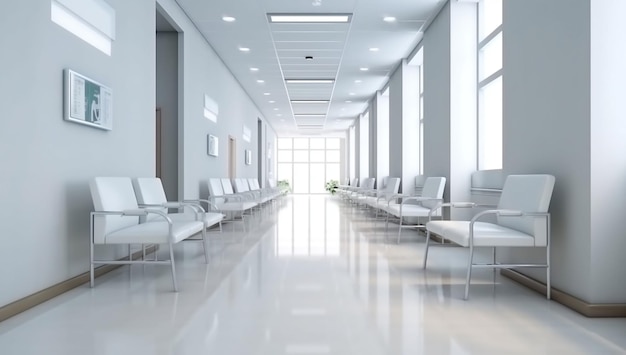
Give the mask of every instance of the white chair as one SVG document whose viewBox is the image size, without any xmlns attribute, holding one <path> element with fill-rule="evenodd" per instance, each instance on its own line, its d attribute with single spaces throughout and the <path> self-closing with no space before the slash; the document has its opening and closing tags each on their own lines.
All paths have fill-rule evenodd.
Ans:
<svg viewBox="0 0 626 355">
<path fill-rule="evenodd" d="M 357 203 L 362 193 L 368 192 L 374 189 L 376 179 L 367 177 L 361 180 L 360 186 L 350 188 L 347 194 L 347 196 L 353 203 Z"/>
<path fill-rule="evenodd" d="M 354 178 L 349 185 L 340 185 L 337 191 L 342 199 L 347 197 L 348 195 L 351 191 L 359 186 L 359 178 Z"/>
<path fill-rule="evenodd" d="M 274 201 L 278 196 L 279 198 L 282 194 L 278 189 L 272 188 L 261 188 L 259 184 L 258 179 L 254 178 L 248 178 L 247 180 L 251 191 L 255 192 L 256 191 L 260 192 L 262 196 L 267 197 L 270 201 Z"/>
<path fill-rule="evenodd" d="M 387 205 L 383 209 L 387 212 L 386 229 L 387 229 L 390 216 L 394 216 L 399 219 L 399 223 L 397 239 L 397 243 L 399 243 L 402 228 L 407 228 L 424 227 L 424 225 L 419 223 L 419 218 L 428 218 L 429 221 L 432 216 L 441 216 L 441 210 L 439 206 L 443 201 L 443 195 L 446 181 L 446 177 L 427 177 L 423 186 L 421 196 L 399 195 L 392 196 Z M 416 218 L 418 223 L 409 225 L 403 223 L 403 218 Z M 392 203 L 395 198 L 402 198 L 401 203 Z"/>
<path fill-rule="evenodd" d="M 472 268 L 516 268 L 523 267 L 546 268 L 547 299 L 550 299 L 551 282 L 550 277 L 550 215 L 548 211 L 555 181 L 554 175 L 509 175 L 505 181 L 497 209 L 484 211 L 477 214 L 469 221 L 431 221 L 426 224 L 427 236 L 423 267 L 426 268 L 430 236 L 432 232 L 442 238 L 453 242 L 461 246 L 469 248 L 469 252 L 464 299 L 468 298 Z M 503 264 L 496 262 L 496 247 L 533 247 L 546 249 L 546 263 L 511 263 Z M 474 264 L 474 249 L 478 247 L 484 247 L 493 248 L 492 262 L 488 264 Z M 475 203 L 445 203 L 441 207 L 466 208 L 477 207 Z M 491 215 L 496 215 L 496 223 L 479 222 L 479 219 Z"/>
<path fill-rule="evenodd" d="M 90 213 L 90 286 L 94 287 L 94 269 L 96 264 L 170 264 L 172 274 L 174 291 L 178 291 L 174 260 L 173 245 L 198 233 L 202 233 L 204 239 L 206 231 L 202 221 L 180 221 L 174 222 L 166 213 L 159 209 L 139 209 L 130 177 L 95 177 L 89 183 L 95 211 Z M 130 251 L 130 244 L 165 244 L 169 246 L 170 259 L 164 261 L 158 260 L 155 252 L 155 260 L 133 260 Z M 129 255 L 128 260 L 95 260 L 94 255 L 94 245 L 119 245 L 121 244 L 129 245 Z M 159 216 L 161 221 L 156 220 L 145 223 L 139 223 L 139 217 L 150 218 L 155 215 Z"/>
<path fill-rule="evenodd" d="M 234 220 L 237 213 L 240 213 L 242 221 L 244 222 L 244 212 L 255 207 L 256 203 L 248 201 L 244 201 L 241 196 L 232 194 L 225 195 L 221 179 L 217 178 L 211 178 L 206 181 L 208 187 L 209 193 L 208 201 L 220 212 L 224 212 L 229 215 L 229 219 Z M 243 226 L 245 231 L 245 222 Z"/>
<path fill-rule="evenodd" d="M 386 183 L 383 189 L 379 190 L 374 190 L 375 192 L 366 197 L 365 202 L 367 205 L 376 210 L 376 218 L 378 218 L 378 214 L 381 209 L 388 205 L 390 199 L 398 193 L 401 179 L 393 177 L 389 177 L 386 179 Z"/>
<path fill-rule="evenodd" d="M 165 213 L 173 222 L 184 221 L 200 221 L 204 223 L 206 230 L 215 225 L 219 225 L 221 232 L 222 228 L 221 223 L 225 216 L 221 213 L 211 212 L 205 212 L 201 205 L 196 201 L 171 202 L 167 200 L 162 183 L 160 178 L 151 177 L 145 178 L 137 178 L 133 179 L 133 184 L 138 203 L 141 207 L 159 209 Z M 191 209 L 193 213 L 168 213 L 168 208 L 184 208 Z M 208 250 L 206 237 L 202 239 L 206 261 L 208 262 Z M 151 220 L 158 219 L 155 215 Z M 195 239 L 186 239 L 189 240 L 197 240 Z"/>
</svg>

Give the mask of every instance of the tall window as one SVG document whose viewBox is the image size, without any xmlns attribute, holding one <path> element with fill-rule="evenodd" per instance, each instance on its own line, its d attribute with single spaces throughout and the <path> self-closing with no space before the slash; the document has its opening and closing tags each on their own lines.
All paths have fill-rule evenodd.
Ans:
<svg viewBox="0 0 626 355">
<path fill-rule="evenodd" d="M 502 0 L 480 0 L 478 8 L 479 12 L 478 51 L 479 73 L 478 80 L 478 107 L 479 111 L 478 130 L 478 170 L 497 169 L 502 169 L 502 123 L 503 119 L 502 104 Z"/>
<path fill-rule="evenodd" d="M 278 180 L 289 180 L 294 193 L 325 193 L 325 183 L 331 180 L 335 180 L 340 181 L 341 173 L 341 138 L 278 138 L 277 169 Z"/>
</svg>

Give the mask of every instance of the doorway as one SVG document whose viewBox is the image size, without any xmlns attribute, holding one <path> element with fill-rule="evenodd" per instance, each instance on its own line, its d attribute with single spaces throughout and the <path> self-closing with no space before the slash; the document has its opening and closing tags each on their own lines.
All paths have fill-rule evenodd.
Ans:
<svg viewBox="0 0 626 355">
<path fill-rule="evenodd" d="M 180 110 L 182 107 L 180 90 L 181 86 L 179 65 L 182 64 L 181 55 L 182 33 L 163 8 L 157 5 L 155 13 L 156 19 L 155 29 L 156 33 L 155 40 L 156 53 L 155 70 L 156 87 L 155 94 L 155 102 L 157 106 L 155 124 L 155 175 L 161 179 L 166 196 L 171 200 L 177 200 L 182 193 L 182 187 L 178 184 L 183 182 L 180 175 L 182 160 L 180 156 L 182 150 L 180 146 L 183 140 L 178 137 L 182 133 L 179 129 Z"/>
</svg>

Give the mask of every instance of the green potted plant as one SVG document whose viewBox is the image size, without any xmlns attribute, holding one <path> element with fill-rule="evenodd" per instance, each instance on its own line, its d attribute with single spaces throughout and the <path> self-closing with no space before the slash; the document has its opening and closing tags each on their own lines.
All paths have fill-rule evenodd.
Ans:
<svg viewBox="0 0 626 355">
<path fill-rule="evenodd" d="M 284 194 L 291 192 L 291 189 L 289 180 L 285 180 L 280 180 L 277 182 L 277 186 L 281 191 Z"/>
<path fill-rule="evenodd" d="M 339 182 L 336 180 L 331 180 L 325 184 L 325 190 L 331 193 L 331 195 L 334 195 L 336 192 L 336 190 L 338 187 Z"/>
</svg>

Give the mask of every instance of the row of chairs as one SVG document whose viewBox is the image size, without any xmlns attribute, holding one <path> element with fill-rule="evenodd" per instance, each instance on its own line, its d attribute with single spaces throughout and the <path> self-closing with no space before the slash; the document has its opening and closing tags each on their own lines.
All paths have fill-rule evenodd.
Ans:
<svg viewBox="0 0 626 355">
<path fill-rule="evenodd" d="M 548 211 L 555 182 L 554 176 L 543 174 L 529 174 L 525 175 L 511 175 L 506 178 L 498 205 L 484 211 L 485 207 L 473 202 L 442 202 L 446 179 L 442 177 L 426 177 L 420 196 L 392 193 L 397 178 L 387 178 L 387 185 L 375 195 L 365 197 L 365 204 L 383 211 L 387 214 L 386 229 L 391 216 L 399 219 L 398 242 L 403 225 L 403 218 L 412 217 L 418 218 L 427 217 L 427 223 L 417 225 L 426 230 L 426 243 L 423 260 L 423 269 L 427 267 L 429 248 L 433 245 L 445 245 L 444 241 L 450 241 L 459 246 L 469 248 L 467 266 L 464 299 L 468 299 L 472 270 L 476 268 L 510 269 L 515 268 L 546 268 L 546 296 L 549 300 L 551 296 L 550 258 L 550 215 Z M 545 248 L 545 262 L 534 262 L 500 263 L 496 258 L 497 247 Z M 433 217 L 442 217 L 443 208 L 478 208 L 482 209 L 470 221 L 433 219 Z M 477 247 L 492 248 L 492 261 L 487 263 L 475 262 L 475 251 Z M 343 193 L 350 199 L 358 201 L 354 196 L 360 192 L 366 192 L 355 187 L 358 181 L 354 181 L 351 188 L 343 187 Z M 442 244 L 430 244 L 431 234 L 441 237 Z M 495 215 L 495 220 L 490 222 L 484 220 Z"/>
<path fill-rule="evenodd" d="M 95 265 L 104 264 L 163 264 L 170 265 L 174 290 L 178 291 L 173 252 L 174 244 L 186 240 L 200 241 L 203 243 L 205 262 L 208 262 L 207 229 L 219 224 L 220 230 L 224 215 L 219 212 L 206 212 L 199 201 L 181 201 L 171 202 L 167 200 L 160 178 L 152 178 L 106 177 L 97 177 L 90 180 L 90 189 L 95 211 L 90 213 L 90 287 L 94 286 Z M 128 260 L 117 260 L 95 259 L 95 245 L 128 245 Z M 150 244 L 169 245 L 169 260 L 159 260 L 156 251 L 153 260 L 146 260 L 145 246 Z M 142 260 L 133 260 L 130 246 L 135 244 L 142 245 L 143 255 Z M 182 209 L 182 213 L 169 213 L 170 209 Z"/>
<path fill-rule="evenodd" d="M 266 188 L 261 188 L 256 178 L 236 178 L 232 180 L 227 178 L 211 178 L 206 181 L 209 193 L 208 201 L 213 208 L 222 212 L 229 214 L 230 219 L 234 219 L 239 216 L 245 222 L 244 217 L 248 215 L 246 213 L 274 201 L 279 197 L 283 195 L 279 189 L 270 187 Z"/>
<path fill-rule="evenodd" d="M 351 185 L 343 188 L 340 194 L 346 199 L 357 205 L 364 205 L 374 210 L 376 219 L 381 213 L 385 215 L 385 226 L 387 231 L 390 219 L 398 220 L 397 244 L 400 240 L 401 230 L 405 228 L 424 228 L 423 218 L 429 220 L 433 217 L 441 217 L 441 209 L 436 207 L 443 202 L 443 195 L 446 181 L 446 177 L 426 177 L 423 183 L 420 195 L 403 193 L 398 193 L 401 179 L 396 177 L 387 177 L 379 189 L 373 189 L 375 178 L 364 178 L 362 186 L 357 186 L 360 180 L 354 179 Z M 407 224 L 407 219 L 416 219 L 416 224 Z"/>
</svg>

